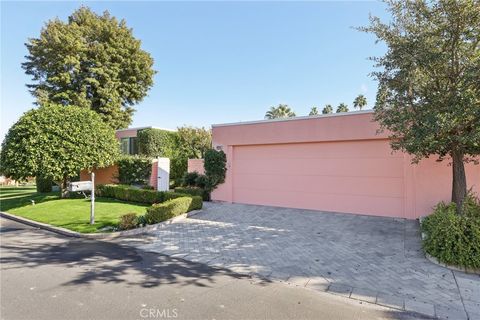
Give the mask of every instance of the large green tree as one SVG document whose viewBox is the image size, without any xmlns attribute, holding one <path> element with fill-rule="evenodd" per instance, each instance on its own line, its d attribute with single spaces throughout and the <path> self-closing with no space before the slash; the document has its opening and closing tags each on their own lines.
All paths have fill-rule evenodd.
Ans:
<svg viewBox="0 0 480 320">
<path fill-rule="evenodd" d="M 361 94 L 354 99 L 353 104 L 353 105 L 356 110 L 358 108 L 360 110 L 367 105 L 367 100 L 365 96 Z"/>
<path fill-rule="evenodd" d="M 99 16 L 86 7 L 81 7 L 70 16 L 66 22 L 56 19 L 48 21 L 41 31 L 39 38 L 31 38 L 26 45 L 29 53 L 22 65 L 28 75 L 32 75 L 33 83 L 27 85 L 39 104 L 53 103 L 65 106 L 75 106 L 89 108 L 100 114 L 105 122 L 115 129 L 124 128 L 131 123 L 134 105 L 143 99 L 153 84 L 153 58 L 141 48 L 141 42 L 133 36 L 132 30 L 128 28 L 124 20 L 119 21 L 106 12 Z"/>
<path fill-rule="evenodd" d="M 0 157 L 2 168 L 2 173 L 15 179 L 22 179 L 33 176 L 45 179 L 50 179 L 59 183 L 64 191 L 67 183 L 71 177 L 77 176 L 80 170 L 112 165 L 117 158 L 119 151 L 119 144 L 115 136 L 114 130 L 103 122 L 100 116 L 92 110 L 72 106 L 68 108 L 57 105 L 45 105 L 39 108 L 28 111 L 10 128 L 3 142 Z"/>
<path fill-rule="evenodd" d="M 452 199 L 457 205 L 457 212 L 461 213 L 467 190 L 464 162 L 477 161 L 480 150 L 480 0 L 462 0 L 458 1 L 442 0 L 437 2 L 427 1 L 387 1 L 392 17 L 390 21 L 384 23 L 377 17 L 371 17 L 370 25 L 360 29 L 374 34 L 381 41 L 385 42 L 388 47 L 387 53 L 383 57 L 373 58 L 378 68 L 373 74 L 379 83 L 375 112 L 375 118 L 383 128 L 390 132 L 392 149 L 406 151 L 414 156 L 413 162 L 435 155 L 441 160 L 448 157 L 452 164 L 453 177 L 452 190 Z"/>
<path fill-rule="evenodd" d="M 280 104 L 276 107 L 272 107 L 266 112 L 265 117 L 267 119 L 272 119 L 283 118 L 294 117 L 297 115 L 285 104 Z"/>
<path fill-rule="evenodd" d="M 189 126 L 185 126 L 177 128 L 178 142 L 178 146 L 182 153 L 188 158 L 197 158 L 199 159 L 204 158 L 205 152 L 212 148 L 212 141 L 211 130 L 201 127 L 201 128 Z"/>
</svg>

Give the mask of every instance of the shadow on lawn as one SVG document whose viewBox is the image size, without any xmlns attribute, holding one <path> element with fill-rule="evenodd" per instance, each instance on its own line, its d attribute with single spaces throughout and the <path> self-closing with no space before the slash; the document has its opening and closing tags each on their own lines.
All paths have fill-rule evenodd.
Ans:
<svg viewBox="0 0 480 320">
<path fill-rule="evenodd" d="M 50 266 L 61 266 L 78 270 L 75 274 L 75 278 L 63 285 L 67 286 L 93 283 L 91 282 L 117 283 L 148 288 L 159 286 L 163 284 L 175 284 L 181 286 L 193 285 L 203 287 L 209 287 L 215 283 L 214 276 L 222 275 L 237 279 L 250 277 L 237 274 L 225 269 L 209 267 L 205 265 L 142 250 L 123 245 L 108 242 L 80 239 L 68 239 L 42 232 L 32 232 L 21 227 L 7 227 L 2 228 L 2 255 L 0 259 L 2 269 L 33 268 Z M 18 242 L 18 235 L 22 237 Z"/>
<path fill-rule="evenodd" d="M 43 193 L 36 193 L 35 189 L 30 188 L 26 187 L 18 187 L 16 188 L 0 188 L 0 211 L 9 211 L 9 210 L 33 204 L 32 203 L 32 199 L 35 203 L 39 203 L 51 200 L 59 199 L 59 192 Z"/>
</svg>

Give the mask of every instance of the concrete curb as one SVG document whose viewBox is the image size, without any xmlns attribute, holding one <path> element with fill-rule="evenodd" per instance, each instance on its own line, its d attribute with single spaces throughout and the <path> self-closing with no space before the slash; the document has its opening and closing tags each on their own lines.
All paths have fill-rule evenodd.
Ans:
<svg viewBox="0 0 480 320">
<path fill-rule="evenodd" d="M 180 220 L 191 217 L 203 211 L 201 210 L 194 210 L 167 220 L 157 224 L 149 225 L 139 228 L 129 230 L 106 233 L 81 233 L 66 229 L 35 221 L 21 217 L 5 212 L 0 212 L 0 217 L 6 218 L 14 221 L 56 233 L 65 236 L 78 238 L 97 239 L 103 239 L 105 240 L 142 234 L 154 231 L 164 227 L 165 226 Z"/>
<path fill-rule="evenodd" d="M 435 257 L 431 255 L 424 250 L 425 258 L 431 262 L 442 267 L 455 271 L 466 272 L 464 273 L 471 274 L 480 275 L 480 269 L 469 268 L 461 266 L 449 264 L 441 262 Z M 427 237 L 427 235 L 423 232 L 421 232 L 421 237 L 423 242 Z M 423 220 L 426 218 L 423 216 L 419 218 L 420 225 L 421 227 Z"/>
</svg>

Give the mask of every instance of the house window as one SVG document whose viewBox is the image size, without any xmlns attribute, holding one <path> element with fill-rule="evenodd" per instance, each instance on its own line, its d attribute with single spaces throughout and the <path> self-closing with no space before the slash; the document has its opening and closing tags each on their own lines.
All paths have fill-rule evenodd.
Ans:
<svg viewBox="0 0 480 320">
<path fill-rule="evenodd" d="M 138 150 L 137 139 L 136 137 L 128 137 L 124 138 L 121 138 L 120 142 L 121 144 L 121 150 L 122 154 L 129 154 L 131 155 L 138 154 Z"/>
<path fill-rule="evenodd" d="M 137 137 L 131 137 L 129 143 L 129 148 L 130 154 L 134 155 L 139 153 L 138 152 Z"/>
<path fill-rule="evenodd" d="M 121 141 L 121 150 L 122 154 L 130 154 L 130 138 L 122 138 Z"/>
</svg>

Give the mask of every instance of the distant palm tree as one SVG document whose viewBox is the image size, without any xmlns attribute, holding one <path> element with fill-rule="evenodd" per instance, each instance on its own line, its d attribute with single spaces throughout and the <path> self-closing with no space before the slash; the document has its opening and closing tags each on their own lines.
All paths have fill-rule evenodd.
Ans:
<svg viewBox="0 0 480 320">
<path fill-rule="evenodd" d="M 333 113 L 333 109 L 331 105 L 329 104 L 328 104 L 323 108 L 322 113 L 323 114 L 329 114 Z"/>
<path fill-rule="evenodd" d="M 318 115 L 319 113 L 317 107 L 312 107 L 310 112 L 309 115 L 310 116 Z"/>
<path fill-rule="evenodd" d="M 277 107 L 272 107 L 266 112 L 265 117 L 267 119 L 272 119 L 283 118 L 294 117 L 297 115 L 285 104 L 279 104 L 279 106 Z"/>
<path fill-rule="evenodd" d="M 343 103 L 339 103 L 341 104 L 337 107 L 336 113 L 349 112 L 349 109 L 347 105 Z"/>
<path fill-rule="evenodd" d="M 353 103 L 354 107 L 355 108 L 359 108 L 357 109 L 362 110 L 363 107 L 367 105 L 367 100 L 365 96 L 361 94 L 355 98 L 355 99 Z"/>
</svg>

